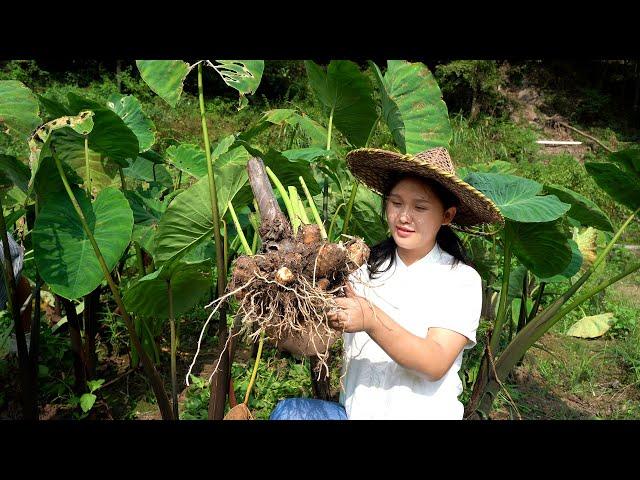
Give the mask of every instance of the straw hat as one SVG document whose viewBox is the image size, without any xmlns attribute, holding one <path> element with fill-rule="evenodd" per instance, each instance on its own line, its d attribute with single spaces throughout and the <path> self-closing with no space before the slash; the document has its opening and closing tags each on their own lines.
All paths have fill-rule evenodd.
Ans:
<svg viewBox="0 0 640 480">
<path fill-rule="evenodd" d="M 423 151 L 414 155 L 408 155 L 379 149 L 367 148 L 356 149 L 348 153 L 346 158 L 348 167 L 356 177 L 377 193 L 382 194 L 391 181 L 399 174 L 405 173 L 416 175 L 437 181 L 456 196 L 460 202 L 453 223 L 462 226 L 468 226 L 486 223 L 503 223 L 504 219 L 497 206 L 492 201 L 479 191 L 456 176 L 454 166 L 447 150 L 443 146 Z"/>
</svg>

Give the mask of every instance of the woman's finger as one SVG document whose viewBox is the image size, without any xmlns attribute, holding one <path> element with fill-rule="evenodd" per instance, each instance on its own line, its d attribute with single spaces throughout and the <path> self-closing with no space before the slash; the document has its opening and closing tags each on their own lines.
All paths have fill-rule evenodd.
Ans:
<svg viewBox="0 0 640 480">
<path fill-rule="evenodd" d="M 351 298 L 357 296 L 350 283 L 351 282 L 346 282 L 344 286 L 344 291 L 347 298 Z"/>
</svg>

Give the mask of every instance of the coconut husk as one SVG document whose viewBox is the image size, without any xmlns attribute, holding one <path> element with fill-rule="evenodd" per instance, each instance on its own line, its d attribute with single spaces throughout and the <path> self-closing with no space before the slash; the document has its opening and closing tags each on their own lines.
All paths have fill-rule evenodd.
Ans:
<svg viewBox="0 0 640 480">
<path fill-rule="evenodd" d="M 244 403 L 241 403 L 230 409 L 228 413 L 224 416 L 223 420 L 255 420 L 250 411 Z"/>
</svg>

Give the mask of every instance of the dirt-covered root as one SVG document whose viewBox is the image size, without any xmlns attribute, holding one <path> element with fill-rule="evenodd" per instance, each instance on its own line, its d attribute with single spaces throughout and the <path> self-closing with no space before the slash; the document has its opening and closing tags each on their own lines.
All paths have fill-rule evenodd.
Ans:
<svg viewBox="0 0 640 480">
<path fill-rule="evenodd" d="M 362 239 L 351 237 L 344 243 L 331 243 L 323 240 L 317 225 L 304 225 L 295 237 L 284 238 L 279 241 L 263 244 L 263 252 L 253 256 L 240 256 L 235 263 L 232 280 L 228 287 L 231 292 L 243 285 L 250 285 L 234 294 L 239 303 L 238 314 L 242 324 L 241 332 L 256 342 L 261 332 L 265 332 L 265 339 L 279 348 L 298 355 L 319 357 L 324 365 L 331 346 L 341 334 L 330 327 L 326 312 L 336 307 L 335 296 L 344 296 L 342 288 L 351 274 L 367 261 L 370 251 Z"/>
</svg>

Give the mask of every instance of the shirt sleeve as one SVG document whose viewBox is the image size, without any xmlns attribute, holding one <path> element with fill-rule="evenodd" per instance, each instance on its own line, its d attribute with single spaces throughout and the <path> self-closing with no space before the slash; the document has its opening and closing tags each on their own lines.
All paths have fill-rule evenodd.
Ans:
<svg viewBox="0 0 640 480">
<path fill-rule="evenodd" d="M 429 327 L 449 329 L 467 337 L 468 341 L 464 348 L 469 349 L 476 345 L 476 333 L 479 323 L 482 306 L 482 283 L 480 275 L 471 266 L 461 265 L 454 270 L 452 277 L 443 285 L 447 291 L 443 296 L 447 299 L 438 310 L 432 321 L 429 323 Z"/>
</svg>

